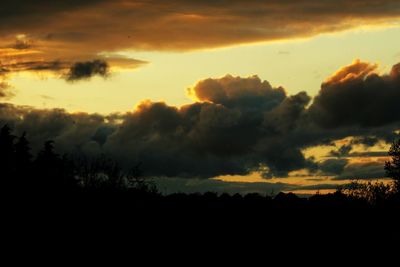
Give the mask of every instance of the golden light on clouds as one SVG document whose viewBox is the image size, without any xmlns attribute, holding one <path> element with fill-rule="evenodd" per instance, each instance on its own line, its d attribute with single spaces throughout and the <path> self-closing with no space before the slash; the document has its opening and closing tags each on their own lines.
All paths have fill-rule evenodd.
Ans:
<svg viewBox="0 0 400 267">
<path fill-rule="evenodd" d="M 359 78 L 363 78 L 370 74 L 377 69 L 378 65 L 376 64 L 371 64 L 367 62 L 362 62 L 358 59 L 356 59 L 352 64 L 343 68 L 339 70 L 326 80 L 325 83 L 336 83 L 345 82 Z"/>
<path fill-rule="evenodd" d="M 0 48 L 13 44 L 21 48 L 32 46 L 44 53 L 46 60 L 92 60 L 103 52 L 112 52 L 126 50 L 188 50 L 218 47 L 248 43 L 306 37 L 358 27 L 388 23 L 399 20 L 397 3 L 390 0 L 381 0 L 378 9 L 375 1 L 342 1 L 331 3 L 305 0 L 284 2 L 270 1 L 252 1 L 244 3 L 240 1 L 232 1 L 228 7 L 219 3 L 175 0 L 171 2 L 153 1 L 105 1 L 99 0 L 82 3 L 75 2 L 58 5 L 46 2 L 47 9 L 41 9 L 28 3 L 21 11 L 14 4 L 10 4 L 8 12 L 4 14 L 2 24 L 7 23 L 7 27 L 0 27 L 1 40 Z"/>
<path fill-rule="evenodd" d="M 399 136 L 399 113 L 398 109 L 400 66 L 398 62 L 399 40 L 400 2 L 392 0 L 319 1 L 315 0 L 190 1 L 176 0 L 169 1 L 99 0 L 54 2 L 49 0 L 38 0 L 36 4 L 26 0 L 23 5 L 9 1 L 0 10 L 0 121 L 14 125 L 18 131 L 30 130 L 37 144 L 44 138 L 56 140 L 66 152 L 75 149 L 82 153 L 111 155 L 125 164 L 130 160 L 143 159 L 150 167 L 148 176 L 191 179 L 210 179 L 232 183 L 248 183 L 279 186 L 288 192 L 331 192 L 338 186 L 359 178 L 369 180 L 385 178 L 383 167 L 390 141 Z"/>
</svg>

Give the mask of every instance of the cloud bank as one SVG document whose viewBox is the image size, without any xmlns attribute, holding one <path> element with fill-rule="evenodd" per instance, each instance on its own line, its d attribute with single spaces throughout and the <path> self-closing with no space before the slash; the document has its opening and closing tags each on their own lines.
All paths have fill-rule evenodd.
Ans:
<svg viewBox="0 0 400 267">
<path fill-rule="evenodd" d="M 208 178 L 224 175 L 245 175 L 256 171 L 261 173 L 265 178 L 286 176 L 293 171 L 306 170 L 310 173 L 334 176 L 339 180 L 354 177 L 374 178 L 384 176 L 382 160 L 373 162 L 355 162 L 350 159 L 358 154 L 352 151 L 353 145 L 374 146 L 378 141 L 389 142 L 398 137 L 400 119 L 397 102 L 400 97 L 399 65 L 394 66 L 389 74 L 377 74 L 373 65 L 358 60 L 341 69 L 324 82 L 318 95 L 313 100 L 304 92 L 289 96 L 282 87 L 275 87 L 255 76 L 244 78 L 228 75 L 221 78 L 211 78 L 200 81 L 188 91 L 198 102 L 177 108 L 161 102 L 143 101 L 134 111 L 123 114 L 102 115 L 81 113 L 68 113 L 63 110 L 42 110 L 5 104 L 0 104 L 0 123 L 14 127 L 17 133 L 27 132 L 36 150 L 47 139 L 53 139 L 60 152 L 83 153 L 90 155 L 106 154 L 118 160 L 125 167 L 141 161 L 146 175 L 188 178 Z M 328 153 L 330 159 L 321 161 L 305 156 L 304 150 L 312 147 L 331 144 L 346 137 L 353 137 L 352 142 Z M 382 155 L 378 154 L 357 155 L 361 157 Z M 362 169 L 371 175 L 362 176 Z"/>
</svg>

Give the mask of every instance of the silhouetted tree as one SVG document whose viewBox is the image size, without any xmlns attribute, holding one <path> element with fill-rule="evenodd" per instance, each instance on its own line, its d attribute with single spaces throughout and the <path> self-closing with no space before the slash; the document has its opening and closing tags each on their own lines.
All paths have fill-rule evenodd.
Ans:
<svg viewBox="0 0 400 267">
<path fill-rule="evenodd" d="M 35 166 L 36 182 L 39 187 L 44 190 L 48 190 L 61 189 L 63 185 L 63 177 L 64 175 L 63 170 L 62 161 L 60 157 L 54 150 L 54 141 L 46 141 L 42 150 L 38 154 L 34 163 Z"/>
<path fill-rule="evenodd" d="M 71 192 L 71 190 L 76 190 L 78 187 L 78 183 L 76 166 L 74 161 L 68 155 L 64 154 L 61 158 L 59 162 L 60 162 L 59 168 L 59 179 L 62 187 L 64 191 Z"/>
<path fill-rule="evenodd" d="M 386 162 L 385 165 L 386 174 L 394 180 L 397 191 L 398 192 L 400 192 L 400 139 L 398 140 L 393 142 L 388 153 L 391 158 L 391 160 Z"/>
<path fill-rule="evenodd" d="M 140 169 L 141 164 L 139 163 L 130 169 L 126 177 L 127 181 L 127 185 L 130 190 L 147 194 L 147 193 L 154 194 L 158 194 L 158 189 L 154 181 L 148 178 L 144 177 L 141 168 Z"/>
<path fill-rule="evenodd" d="M 54 141 L 49 141 L 45 142 L 44 147 L 38 154 L 34 162 L 34 166 L 36 178 L 36 182 L 38 186 L 50 192 L 50 191 L 61 192 L 59 191 L 70 192 L 78 187 L 78 181 L 76 178 L 77 173 L 75 164 L 72 159 L 71 159 L 66 155 L 61 156 L 55 152 L 54 147 Z"/>
<path fill-rule="evenodd" d="M 30 163 L 32 158 L 32 154 L 30 153 L 31 149 L 29 142 L 26 138 L 26 132 L 24 132 L 19 138 L 16 144 L 15 145 L 15 158 L 18 165 L 22 167 L 25 166 Z"/>
<path fill-rule="evenodd" d="M 14 142 L 15 136 L 12 135 L 10 127 L 8 125 L 4 125 L 1 129 L 0 134 L 0 172 L 3 174 L 1 175 L 5 180 L 4 179 L 3 182 L 10 183 L 15 169 L 15 155 Z"/>
<path fill-rule="evenodd" d="M 26 185 L 28 185 L 35 181 L 32 181 L 32 177 L 29 177 L 33 174 L 31 173 L 32 165 L 32 159 L 31 148 L 29 142 L 26 137 L 26 133 L 24 132 L 19 138 L 16 144 L 15 145 L 15 163 L 16 171 L 15 169 L 16 175 L 17 183 L 22 183 Z"/>
<path fill-rule="evenodd" d="M 108 191 L 122 189 L 127 188 L 127 184 L 124 173 L 118 164 L 114 161 L 110 159 L 103 155 L 95 158 L 88 158 L 83 156 L 75 160 L 75 166 L 77 174 L 81 187 L 91 190 L 100 191 Z"/>
<path fill-rule="evenodd" d="M 382 205 L 386 201 L 392 196 L 394 189 L 392 184 L 386 184 L 382 182 L 364 182 L 354 181 L 342 187 L 340 192 L 344 194 L 354 201 L 363 201 L 373 205 Z"/>
</svg>

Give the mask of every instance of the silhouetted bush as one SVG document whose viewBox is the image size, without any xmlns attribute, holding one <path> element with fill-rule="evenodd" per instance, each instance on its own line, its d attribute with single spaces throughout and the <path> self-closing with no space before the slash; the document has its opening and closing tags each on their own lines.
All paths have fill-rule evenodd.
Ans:
<svg viewBox="0 0 400 267">
<path fill-rule="evenodd" d="M 7 187 L 12 181 L 12 176 L 15 171 L 15 149 L 14 144 L 15 136 L 12 135 L 10 127 L 8 125 L 4 125 L 1 129 L 0 134 L 0 167 L 2 174 L 2 184 Z"/>
<path fill-rule="evenodd" d="M 397 193 L 396 187 L 393 183 L 373 182 L 364 182 L 354 181 L 347 185 L 341 187 L 340 191 L 350 198 L 356 200 L 366 201 L 368 203 L 374 205 L 382 205 Z"/>
<path fill-rule="evenodd" d="M 399 192 L 400 192 L 400 140 L 398 140 L 393 142 L 388 153 L 391 158 L 391 160 L 386 162 L 385 165 L 386 174 L 394 180 L 395 189 Z"/>
</svg>

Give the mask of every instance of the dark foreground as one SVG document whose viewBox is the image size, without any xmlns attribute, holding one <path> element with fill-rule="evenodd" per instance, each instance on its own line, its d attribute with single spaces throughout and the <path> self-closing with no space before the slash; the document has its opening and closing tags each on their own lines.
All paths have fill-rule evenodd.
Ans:
<svg viewBox="0 0 400 267">
<path fill-rule="evenodd" d="M 29 143 L 24 134 L 16 141 L 7 125 L 0 130 L 1 217 L 2 233 L 1 238 L 8 247 L 19 249 L 25 247 L 29 249 L 45 247 L 42 251 L 47 257 L 54 250 L 63 251 L 59 246 L 68 244 L 69 256 L 93 247 L 111 248 L 123 244 L 128 248 L 138 246 L 150 252 L 156 247 L 171 249 L 178 245 L 175 254 L 183 255 L 180 250 L 191 250 L 201 255 L 226 248 L 241 250 L 248 248 L 264 250 L 272 246 L 281 250 L 313 247 L 323 249 L 327 244 L 348 252 L 358 248 L 398 248 L 400 243 L 399 227 L 400 193 L 400 141 L 393 145 L 389 153 L 394 159 L 385 166 L 389 176 L 394 179 L 394 186 L 379 184 L 359 184 L 331 195 L 316 195 L 307 199 L 300 198 L 292 194 L 282 194 L 272 197 L 250 194 L 246 196 L 208 193 L 202 194 L 178 194 L 163 196 L 152 182 L 143 176 L 139 164 L 128 169 L 120 167 L 117 162 L 104 156 L 92 159 L 85 156 L 58 155 L 54 149 L 54 142 L 48 140 L 36 156 L 32 155 Z M 133 248 L 127 255 L 138 254 Z M 20 258 L 23 253 L 19 253 L 15 259 Z"/>
<path fill-rule="evenodd" d="M 310 246 L 322 249 L 327 245 L 337 244 L 342 251 L 350 251 L 354 249 L 393 248 L 393 243 L 397 247 L 400 241 L 399 228 L 399 200 L 396 196 L 382 203 L 372 205 L 362 201 L 351 199 L 340 193 L 314 196 L 308 199 L 299 198 L 292 194 L 279 194 L 274 198 L 251 194 L 244 196 L 217 195 L 212 193 L 187 195 L 181 194 L 162 196 L 158 194 L 134 192 L 101 192 L 77 191 L 72 193 L 60 192 L 33 194 L 9 194 L 3 202 L 5 206 L 2 217 L 10 239 L 18 244 L 25 243 L 28 236 L 28 243 L 34 246 L 40 240 L 52 245 L 64 240 L 80 247 L 87 242 L 109 246 L 121 244 L 119 240 L 151 249 L 158 247 L 168 249 L 175 244 L 186 250 L 195 245 L 214 250 L 226 247 L 247 249 L 254 246 L 258 249 L 269 246 L 285 249 L 304 248 Z"/>
</svg>

